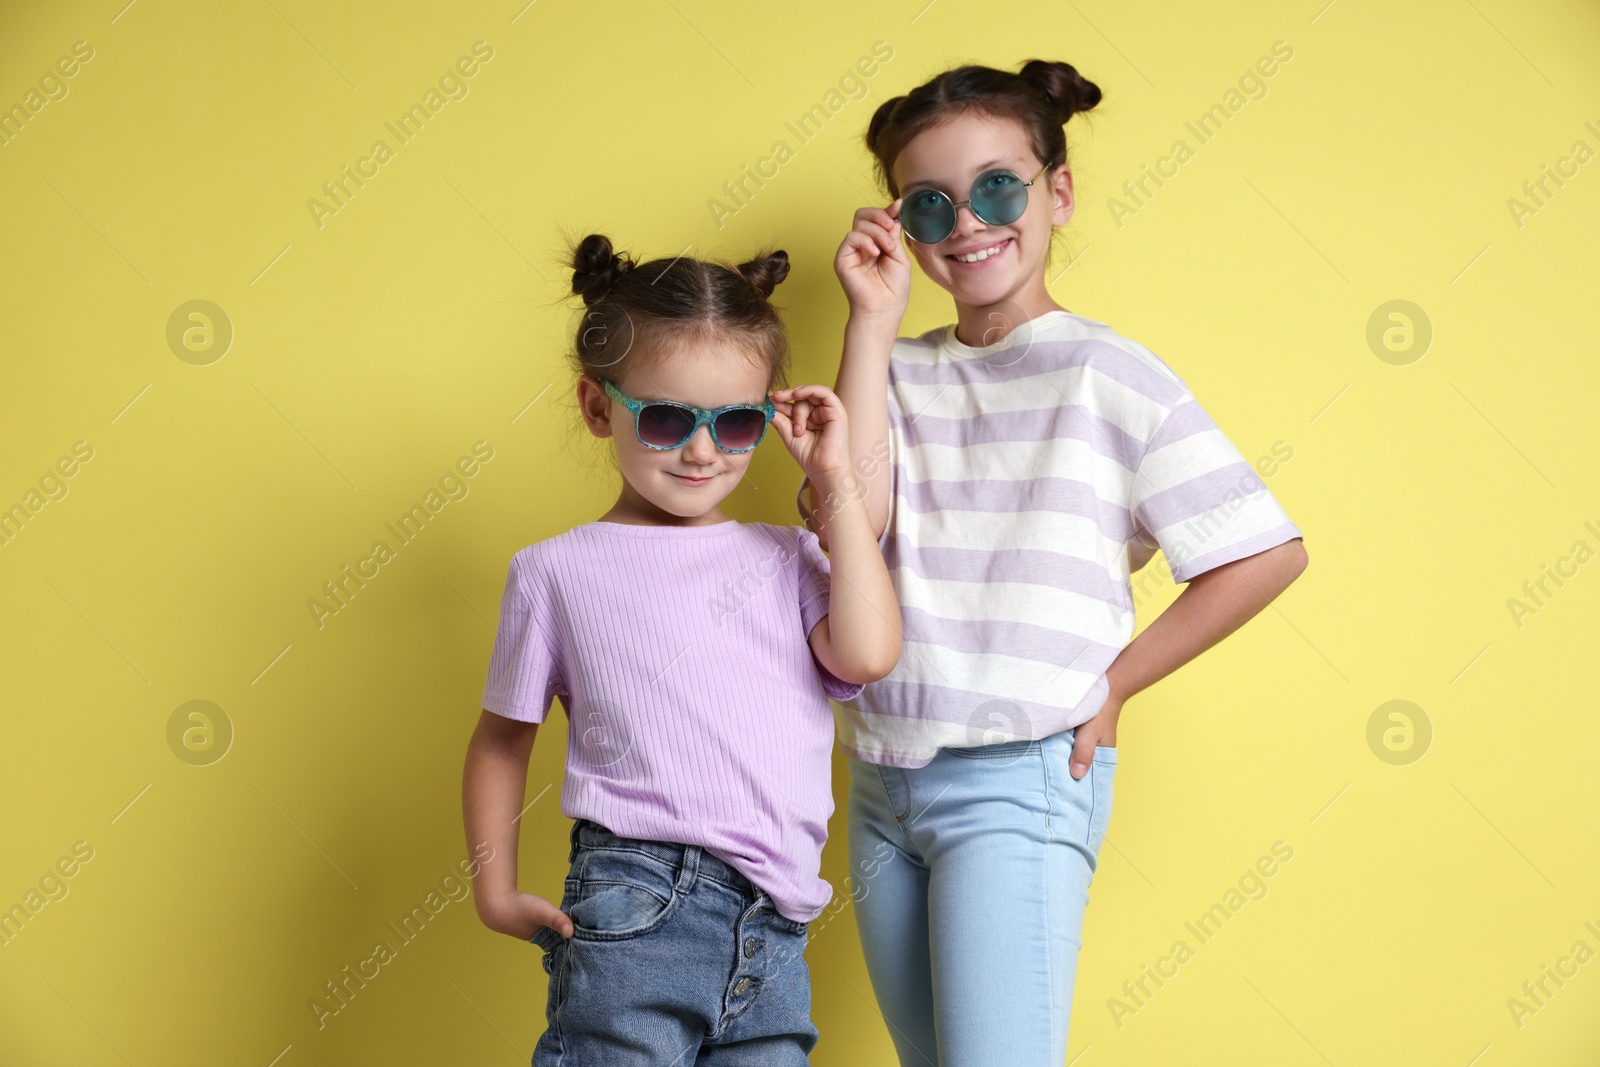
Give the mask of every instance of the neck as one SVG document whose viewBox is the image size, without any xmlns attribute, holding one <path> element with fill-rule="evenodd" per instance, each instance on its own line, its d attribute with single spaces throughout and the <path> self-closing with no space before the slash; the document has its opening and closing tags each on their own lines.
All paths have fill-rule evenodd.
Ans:
<svg viewBox="0 0 1600 1067">
<path fill-rule="evenodd" d="M 988 304 L 970 304 L 956 300 L 957 316 L 956 338 L 964 344 L 974 347 L 986 347 L 1002 340 L 1018 325 L 1051 311 L 1067 310 L 1052 298 L 1040 276 L 1034 283 L 1012 297 Z"/>
</svg>

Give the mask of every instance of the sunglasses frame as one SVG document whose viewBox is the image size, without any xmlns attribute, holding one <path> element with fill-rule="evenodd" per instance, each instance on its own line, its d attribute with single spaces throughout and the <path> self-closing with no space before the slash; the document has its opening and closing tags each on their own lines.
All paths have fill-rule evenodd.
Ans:
<svg viewBox="0 0 1600 1067">
<path fill-rule="evenodd" d="M 1015 222 L 1015 218 L 1003 222 L 987 219 L 972 205 L 973 191 L 977 189 L 979 182 L 991 174 L 1006 173 L 1020 179 L 1020 175 L 1008 168 L 992 168 L 976 176 L 969 191 L 969 199 L 956 203 L 943 191 L 931 186 L 918 186 L 902 195 L 902 217 L 904 213 L 904 200 L 913 192 L 932 191 L 949 203 L 952 211 L 952 223 L 949 231 L 935 241 L 922 241 L 912 235 L 901 217 L 902 229 L 908 238 L 919 244 L 936 244 L 948 239 L 959 223 L 959 208 L 966 206 L 981 221 L 988 225 L 1006 225 Z M 1022 183 L 1023 189 L 1030 189 L 1053 164 L 1046 163 L 1032 180 Z"/>
<path fill-rule="evenodd" d="M 709 426 L 713 442 L 718 449 L 726 453 L 739 454 L 751 451 L 760 444 L 775 413 L 775 408 L 769 396 L 760 404 L 735 404 L 707 410 L 680 402 L 664 400 L 640 400 L 627 396 L 609 379 L 601 379 L 601 384 L 608 395 L 625 405 L 634 416 L 636 437 L 642 446 L 655 450 L 668 451 L 683 447 L 692 439 L 702 426 Z M 673 407 L 690 413 L 694 419 L 693 429 L 676 445 L 655 445 L 643 440 L 639 427 L 640 414 L 644 408 L 655 405 Z M 717 435 L 715 420 L 724 413 L 739 410 L 759 411 L 763 416 L 763 424 L 755 442 L 747 448 L 736 449 L 723 446 Z"/>
</svg>

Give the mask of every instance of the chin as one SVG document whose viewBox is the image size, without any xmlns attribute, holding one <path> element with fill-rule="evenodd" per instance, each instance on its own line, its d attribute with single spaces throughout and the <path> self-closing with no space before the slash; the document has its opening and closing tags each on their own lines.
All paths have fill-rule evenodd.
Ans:
<svg viewBox="0 0 1600 1067">
<path fill-rule="evenodd" d="M 652 503 L 666 512 L 685 519 L 701 516 L 720 506 L 732 490 L 724 491 L 714 486 L 708 486 L 696 489 L 679 487 L 670 475 L 663 475 L 672 485 L 664 486 L 661 492 L 652 497 Z"/>
<path fill-rule="evenodd" d="M 987 306 L 1003 303 L 1019 290 L 1018 278 L 965 278 L 957 276 L 951 279 L 946 287 L 953 297 L 966 304 L 980 306 Z"/>
</svg>

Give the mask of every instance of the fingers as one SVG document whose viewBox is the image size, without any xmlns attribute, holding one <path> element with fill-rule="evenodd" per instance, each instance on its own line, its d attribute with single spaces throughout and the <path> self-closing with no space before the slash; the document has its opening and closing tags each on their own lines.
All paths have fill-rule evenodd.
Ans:
<svg viewBox="0 0 1600 1067">
<path fill-rule="evenodd" d="M 842 407 L 842 403 L 831 388 L 820 384 L 806 384 L 775 391 L 771 394 L 775 403 L 791 403 L 796 413 L 801 405 L 805 405 L 806 410 Z M 798 427 L 801 421 L 798 415 L 791 413 L 791 418 Z"/>
<path fill-rule="evenodd" d="M 897 219 L 898 207 L 893 215 L 881 208 L 870 207 L 857 209 L 851 234 L 866 234 L 872 242 L 873 246 L 887 254 L 891 254 L 898 243 L 900 224 Z"/>
<path fill-rule="evenodd" d="M 539 924 L 554 929 L 565 937 L 572 937 L 573 924 L 570 918 L 556 906 L 541 898 L 536 898 L 537 903 L 533 910 L 535 919 Z"/>
<path fill-rule="evenodd" d="M 1084 731 L 1079 730 L 1075 736 L 1073 750 L 1070 759 L 1070 774 L 1075 779 L 1082 779 L 1087 772 L 1094 755 L 1095 738 Z"/>
<path fill-rule="evenodd" d="M 775 406 L 781 405 L 787 409 L 790 435 L 786 440 L 804 438 L 808 432 L 819 430 L 826 423 L 844 416 L 843 404 L 829 387 L 817 383 L 776 390 L 771 393 Z"/>
<path fill-rule="evenodd" d="M 794 405 L 794 413 L 792 419 L 792 425 L 795 438 L 803 438 L 806 434 L 811 425 L 812 402 L 805 400 L 797 400 Z"/>
<path fill-rule="evenodd" d="M 772 427 L 776 430 L 785 446 L 792 451 L 794 432 L 790 415 L 780 406 L 771 422 Z"/>
<path fill-rule="evenodd" d="M 884 246 L 882 230 L 875 234 L 864 230 L 852 230 L 842 241 L 837 258 L 839 262 L 848 263 L 852 261 L 871 262 L 890 251 Z"/>
<path fill-rule="evenodd" d="M 890 227 L 898 213 L 898 200 L 890 207 L 894 208 L 894 214 L 882 208 L 874 207 L 863 207 L 856 210 L 853 217 L 853 222 L 858 228 L 862 222 L 871 222 L 885 229 Z"/>
</svg>

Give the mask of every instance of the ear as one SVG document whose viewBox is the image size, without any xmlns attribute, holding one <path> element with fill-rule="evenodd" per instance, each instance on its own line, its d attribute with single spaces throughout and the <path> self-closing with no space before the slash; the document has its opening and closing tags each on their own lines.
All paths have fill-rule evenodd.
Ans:
<svg viewBox="0 0 1600 1067">
<path fill-rule="evenodd" d="M 1053 169 L 1050 175 L 1050 189 L 1053 197 L 1052 212 L 1052 225 L 1056 227 L 1065 225 L 1071 218 L 1075 208 L 1075 200 L 1072 175 L 1069 168 L 1064 165 Z"/>
<path fill-rule="evenodd" d="M 584 374 L 579 378 L 576 388 L 578 404 L 584 421 L 592 435 L 601 438 L 613 436 L 614 430 L 611 419 L 611 410 L 613 403 L 599 382 L 592 375 Z"/>
</svg>

